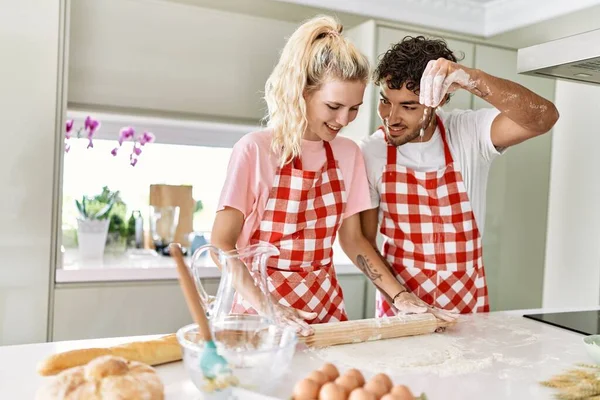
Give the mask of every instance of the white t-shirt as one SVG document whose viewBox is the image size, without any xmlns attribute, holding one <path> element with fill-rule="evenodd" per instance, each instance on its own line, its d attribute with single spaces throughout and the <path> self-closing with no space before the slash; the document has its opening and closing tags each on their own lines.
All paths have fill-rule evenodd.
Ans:
<svg viewBox="0 0 600 400">
<path fill-rule="evenodd" d="M 491 126 L 494 119 L 499 113 L 498 109 L 462 110 L 454 110 L 448 113 L 438 108 L 437 115 L 442 121 L 445 127 L 447 141 L 456 166 L 461 172 L 481 235 L 484 231 L 486 204 L 486 191 L 489 172 L 492 161 L 505 150 L 495 148 L 491 140 Z M 397 164 L 422 172 L 438 170 L 445 166 L 444 148 L 440 132 L 438 127 L 429 141 L 425 142 L 407 143 L 397 148 L 398 153 Z M 382 173 L 387 161 L 387 144 L 385 140 L 383 131 L 378 130 L 368 138 L 364 139 L 360 145 L 366 164 L 372 208 L 379 208 Z"/>
</svg>

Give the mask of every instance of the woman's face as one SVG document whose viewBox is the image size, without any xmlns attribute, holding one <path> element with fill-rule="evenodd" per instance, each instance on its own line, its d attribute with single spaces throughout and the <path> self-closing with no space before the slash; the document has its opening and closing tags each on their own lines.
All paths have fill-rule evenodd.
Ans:
<svg viewBox="0 0 600 400">
<path fill-rule="evenodd" d="M 304 135 L 304 139 L 314 141 L 318 140 L 331 141 L 337 136 L 342 128 L 346 126 L 356 118 L 359 108 L 362 103 L 366 84 L 360 81 L 350 81 L 328 80 L 317 90 L 305 95 L 307 120 L 307 129 Z"/>
</svg>

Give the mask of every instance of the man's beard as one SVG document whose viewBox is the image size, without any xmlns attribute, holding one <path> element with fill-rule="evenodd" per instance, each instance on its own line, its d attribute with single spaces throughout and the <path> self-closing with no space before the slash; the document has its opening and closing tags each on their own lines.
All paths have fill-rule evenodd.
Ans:
<svg viewBox="0 0 600 400">
<path fill-rule="evenodd" d="M 412 141 L 418 137 L 419 137 L 420 129 L 417 129 L 411 132 L 405 133 L 400 136 L 393 136 L 389 134 L 390 130 L 386 120 L 384 121 L 384 132 L 387 139 L 388 143 L 396 147 L 400 146 Z"/>
</svg>

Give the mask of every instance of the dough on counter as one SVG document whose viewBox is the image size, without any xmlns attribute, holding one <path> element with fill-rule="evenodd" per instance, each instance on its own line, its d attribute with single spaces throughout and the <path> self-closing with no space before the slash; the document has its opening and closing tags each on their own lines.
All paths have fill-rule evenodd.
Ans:
<svg viewBox="0 0 600 400">
<path fill-rule="evenodd" d="M 134 361 L 129 361 L 121 357 L 109 356 L 102 356 L 90 361 L 87 365 L 71 368 L 60 373 L 47 384 L 39 389 L 36 396 L 36 400 L 91 400 L 118 399 L 164 400 L 164 387 L 162 382 L 154 369 L 146 364 Z"/>
</svg>

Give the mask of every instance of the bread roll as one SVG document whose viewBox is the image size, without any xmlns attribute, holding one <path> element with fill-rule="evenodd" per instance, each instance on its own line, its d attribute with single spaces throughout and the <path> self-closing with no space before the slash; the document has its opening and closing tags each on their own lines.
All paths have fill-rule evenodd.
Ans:
<svg viewBox="0 0 600 400">
<path fill-rule="evenodd" d="M 100 356 L 109 355 L 122 357 L 130 361 L 136 361 L 151 365 L 158 365 L 170 362 L 181 360 L 182 356 L 181 348 L 177 340 L 176 336 L 173 334 L 155 340 L 135 342 L 104 348 L 95 348 L 81 349 L 69 351 L 52 355 L 39 363 L 37 369 L 38 373 L 44 376 L 53 375 L 70 368 L 83 365 Z"/>
<path fill-rule="evenodd" d="M 36 400 L 93 400 L 126 399 L 164 400 L 164 386 L 156 372 L 151 366 L 135 361 L 129 361 L 121 357 L 109 356 L 102 356 L 93 360 L 86 365 L 72 368 L 62 372 L 50 382 L 39 389 L 36 395 Z"/>
</svg>

